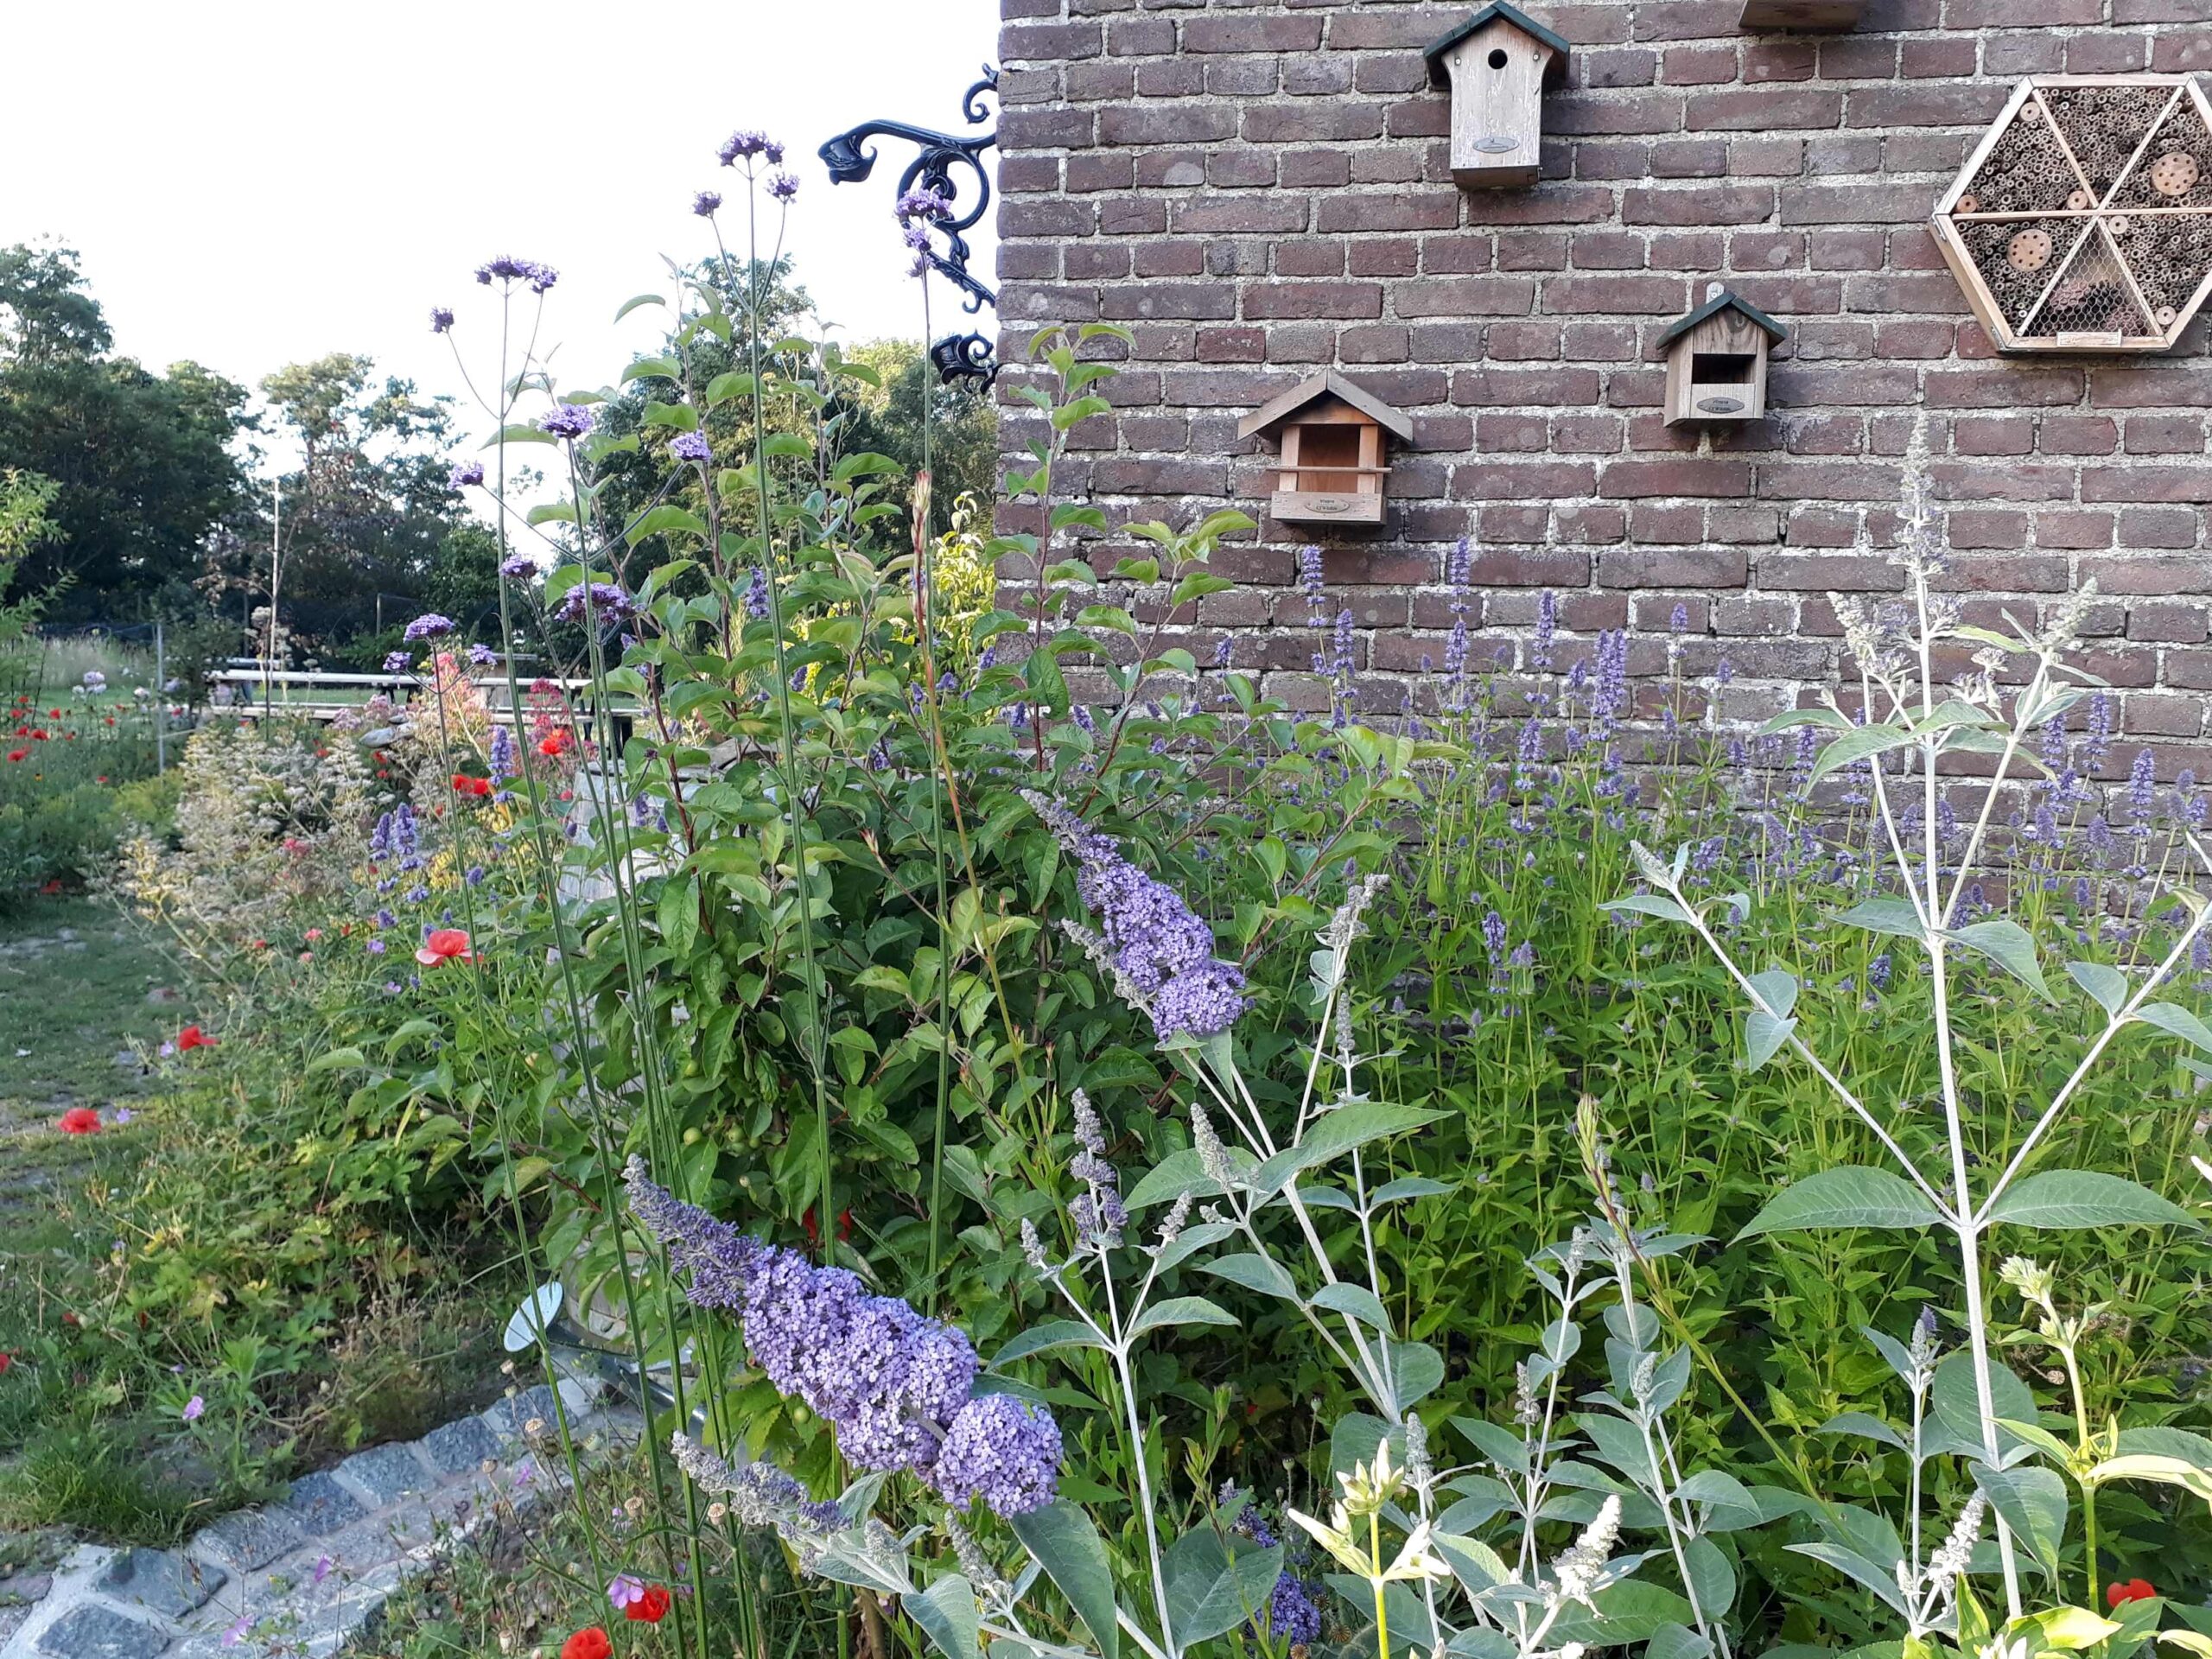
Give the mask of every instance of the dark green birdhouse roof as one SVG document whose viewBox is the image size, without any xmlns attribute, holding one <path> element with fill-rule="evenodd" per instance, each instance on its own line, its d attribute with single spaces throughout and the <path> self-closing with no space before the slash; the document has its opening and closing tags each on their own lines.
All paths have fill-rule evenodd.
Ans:
<svg viewBox="0 0 2212 1659">
<path fill-rule="evenodd" d="M 1788 339 L 1788 330 L 1767 314 L 1734 293 L 1724 289 L 1667 327 L 1657 341 L 1662 347 L 1725 308 L 1734 308 L 1766 332 L 1776 344 Z"/>
<path fill-rule="evenodd" d="M 1447 85 L 1448 76 L 1442 55 L 1471 35 L 1497 21 L 1508 23 L 1542 42 L 1554 54 L 1546 67 L 1545 79 L 1548 85 L 1563 77 L 1570 49 L 1569 43 L 1555 31 L 1536 22 L 1506 0 L 1493 0 L 1429 45 L 1423 52 L 1433 84 Z"/>
</svg>

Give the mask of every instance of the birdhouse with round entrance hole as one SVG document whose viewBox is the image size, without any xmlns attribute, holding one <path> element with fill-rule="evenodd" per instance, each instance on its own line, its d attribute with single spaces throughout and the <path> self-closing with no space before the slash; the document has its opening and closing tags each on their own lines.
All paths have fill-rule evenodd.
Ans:
<svg viewBox="0 0 2212 1659">
<path fill-rule="evenodd" d="M 1280 523 L 1374 526 L 1383 523 L 1389 441 L 1411 442 L 1412 426 L 1402 413 L 1332 372 L 1323 372 L 1283 394 L 1240 422 L 1238 436 L 1273 439 L 1279 446 L 1275 487 L 1269 502 L 1268 515 Z"/>
<path fill-rule="evenodd" d="M 1717 283 L 1708 285 L 1706 302 L 1668 327 L 1659 338 L 1668 354 L 1664 407 L 1666 424 L 1742 423 L 1760 420 L 1765 413 L 1770 347 L 1787 339 L 1787 330 L 1765 313 Z"/>
<path fill-rule="evenodd" d="M 1514 188 L 1533 184 L 1538 178 L 1543 91 L 1564 79 L 1570 48 L 1565 39 L 1503 0 L 1495 0 L 1427 47 L 1424 54 L 1433 84 L 1450 88 L 1450 164 L 1455 181 L 1465 188 Z"/>
</svg>

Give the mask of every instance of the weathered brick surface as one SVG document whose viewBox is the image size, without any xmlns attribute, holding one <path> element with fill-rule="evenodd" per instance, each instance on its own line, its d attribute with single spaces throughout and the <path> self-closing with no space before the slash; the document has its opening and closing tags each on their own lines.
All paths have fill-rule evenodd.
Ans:
<svg viewBox="0 0 2212 1659">
<path fill-rule="evenodd" d="M 1367 701 L 1389 713 L 1452 622 L 1440 583 L 1451 542 L 1471 535 L 1484 658 L 1521 645 L 1540 588 L 1559 591 L 1565 628 L 1661 627 L 1678 603 L 1700 639 L 1686 660 L 1731 659 L 1730 715 L 1754 719 L 1836 672 L 1840 646 L 1827 594 L 1893 592 L 1897 461 L 1924 418 L 1955 556 L 1947 581 L 1978 620 L 2033 620 L 2085 579 L 2112 597 L 2090 611 L 2095 666 L 2122 689 L 2122 728 L 2176 755 L 2206 731 L 2212 682 L 2211 368 L 2202 321 L 2168 359 L 1999 359 L 1973 319 L 1929 235 L 1929 211 L 2019 74 L 2212 69 L 2212 0 L 1872 0 L 1861 29 L 1839 36 L 1743 32 L 1739 0 L 1588 0 L 1532 8 L 1575 45 L 1567 85 L 1549 96 L 1541 181 L 1526 191 L 1461 192 L 1448 175 L 1446 96 L 1428 86 L 1419 51 L 1471 8 L 1411 0 L 1004 0 L 1000 232 L 1007 454 L 1023 467 L 1035 416 L 1012 397 L 1030 331 L 1047 322 L 1111 319 L 1135 331 L 1110 413 L 1077 427 L 1058 479 L 1119 523 L 1264 504 L 1263 448 L 1235 438 L 1236 417 L 1320 367 L 1333 367 L 1408 412 L 1418 437 L 1396 460 L 1385 530 L 1319 535 L 1271 524 L 1219 559 L 1248 588 L 1205 601 L 1182 641 L 1204 659 L 1223 632 L 1294 706 L 1319 706 L 1290 550 L 1319 538 L 1334 601 L 1354 610 Z M 1764 423 L 1706 434 L 1662 425 L 1660 333 L 1719 279 L 1786 322 Z"/>
</svg>

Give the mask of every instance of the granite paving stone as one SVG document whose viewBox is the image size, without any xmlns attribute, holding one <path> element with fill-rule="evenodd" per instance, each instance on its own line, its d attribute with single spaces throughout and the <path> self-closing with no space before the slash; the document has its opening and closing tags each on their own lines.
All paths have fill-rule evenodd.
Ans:
<svg viewBox="0 0 2212 1659">
<path fill-rule="evenodd" d="M 365 1513 L 356 1499 L 327 1471 L 316 1471 L 295 1481 L 282 1510 L 295 1518 L 305 1532 L 318 1535 L 331 1533 L 360 1518 Z"/>
<path fill-rule="evenodd" d="M 296 1518 L 278 1510 L 238 1511 L 203 1529 L 194 1541 L 202 1550 L 233 1570 L 252 1570 L 262 1567 L 303 1542 L 304 1534 Z"/>
<path fill-rule="evenodd" d="M 154 1659 L 170 1643 L 170 1632 L 148 1621 L 135 1618 L 100 1605 L 88 1602 L 67 1611 L 38 1637 L 38 1650 L 56 1659 Z"/>
<path fill-rule="evenodd" d="M 426 1469 L 410 1444 L 391 1443 L 367 1449 L 346 1458 L 337 1466 L 336 1474 L 371 1495 L 378 1508 L 428 1490 L 436 1484 L 436 1478 Z"/>
<path fill-rule="evenodd" d="M 192 1561 L 178 1552 L 136 1548 L 118 1553 L 93 1581 L 96 1588 L 119 1599 L 130 1599 L 167 1618 L 180 1618 L 197 1609 L 227 1582 L 230 1575 L 219 1566 Z"/>
<path fill-rule="evenodd" d="M 500 1450 L 499 1438 L 476 1416 L 469 1416 L 442 1426 L 426 1435 L 421 1445 L 435 1468 L 446 1475 L 457 1475 L 478 1470 L 485 1460 L 498 1459 Z"/>
</svg>

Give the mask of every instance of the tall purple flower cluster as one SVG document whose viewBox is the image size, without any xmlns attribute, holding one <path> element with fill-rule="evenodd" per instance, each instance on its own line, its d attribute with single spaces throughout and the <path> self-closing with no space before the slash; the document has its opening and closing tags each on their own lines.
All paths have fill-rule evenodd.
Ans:
<svg viewBox="0 0 2212 1659">
<path fill-rule="evenodd" d="M 764 156 L 771 165 L 781 164 L 785 152 L 783 145 L 758 130 L 742 130 L 734 133 L 718 148 L 717 155 L 723 166 L 734 166 L 740 159 L 749 160 L 755 156 Z"/>
<path fill-rule="evenodd" d="M 543 264 L 502 255 L 477 268 L 474 276 L 480 284 L 489 286 L 495 281 L 508 283 L 524 282 L 541 296 L 555 285 L 558 278 L 557 270 Z"/>
<path fill-rule="evenodd" d="M 621 588 L 613 583 L 593 581 L 578 584 L 563 595 L 553 612 L 555 620 L 564 624 L 579 624 L 594 616 L 600 624 L 626 621 L 635 614 L 635 606 Z"/>
<path fill-rule="evenodd" d="M 702 432 L 683 432 L 678 434 L 670 443 L 670 454 L 678 461 L 705 462 L 713 459 L 710 442 Z"/>
<path fill-rule="evenodd" d="M 449 617 L 435 613 L 429 613 L 416 617 L 409 622 L 404 628 L 403 639 L 410 644 L 441 639 L 454 633 L 457 625 Z"/>
<path fill-rule="evenodd" d="M 576 404 L 563 403 L 538 422 L 539 429 L 555 437 L 572 441 L 585 436 L 593 429 L 594 419 L 588 409 Z"/>
<path fill-rule="evenodd" d="M 369 840 L 369 853 L 372 861 L 397 858 L 399 869 L 411 871 L 421 867 L 418 830 L 411 807 L 404 802 L 380 816 L 373 827 Z"/>
<path fill-rule="evenodd" d="M 442 306 L 432 307 L 429 315 L 431 329 L 434 334 L 445 334 L 452 328 L 455 319 L 454 312 L 448 308 Z"/>
<path fill-rule="evenodd" d="M 626 1173 L 632 1211 L 669 1249 L 672 1266 L 690 1281 L 687 1294 L 696 1305 L 736 1312 L 750 1356 L 779 1392 L 802 1401 L 836 1430 L 840 1449 L 856 1466 L 871 1471 L 912 1471 L 956 1504 L 980 1497 L 998 1514 L 1009 1516 L 1050 1503 L 1055 1495 L 1060 1436 L 1050 1413 L 1001 1395 L 972 1395 L 980 1363 L 966 1336 L 951 1326 L 925 1318 L 899 1299 L 869 1294 L 859 1276 L 842 1268 L 816 1267 L 794 1252 L 763 1244 L 652 1184 L 641 1160 L 632 1158 Z"/>
<path fill-rule="evenodd" d="M 448 487 L 457 490 L 483 484 L 486 474 L 485 467 L 480 461 L 471 460 L 455 464 L 449 471 L 448 481 Z"/>
<path fill-rule="evenodd" d="M 1103 945 L 1114 972 L 1133 1000 L 1147 1009 L 1161 1039 L 1184 1033 L 1206 1038 L 1228 1030 L 1246 1007 L 1244 976 L 1236 967 L 1215 957 L 1212 931 L 1173 890 L 1124 859 L 1115 840 L 1091 830 L 1066 808 L 1034 791 L 1024 791 L 1024 797 L 1067 852 L 1078 861 L 1077 892 L 1085 907 L 1099 918 Z"/>
</svg>

